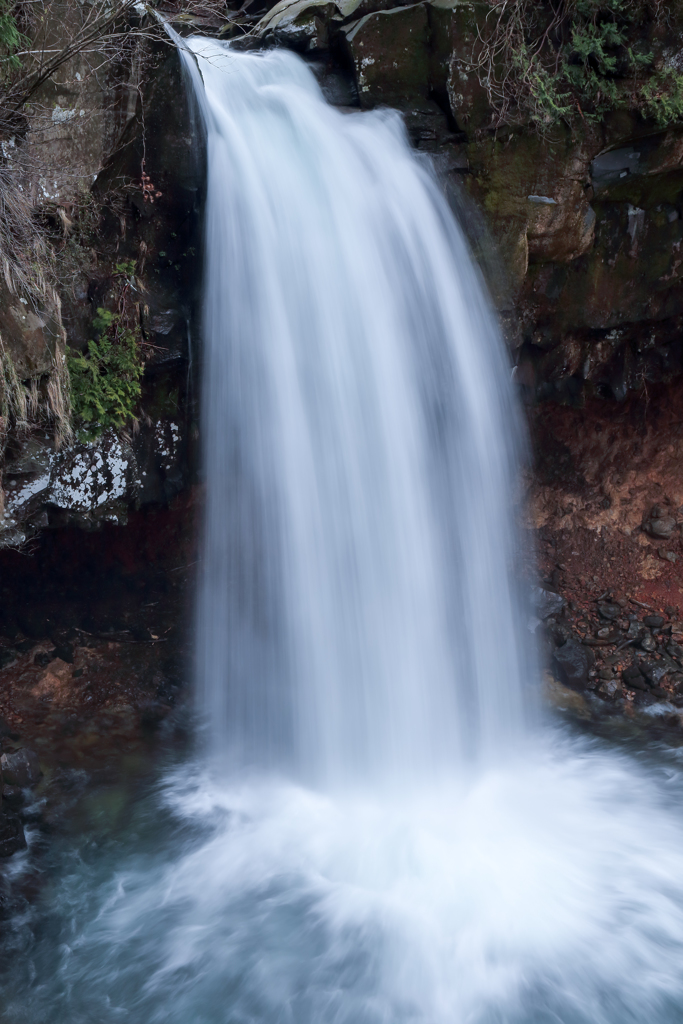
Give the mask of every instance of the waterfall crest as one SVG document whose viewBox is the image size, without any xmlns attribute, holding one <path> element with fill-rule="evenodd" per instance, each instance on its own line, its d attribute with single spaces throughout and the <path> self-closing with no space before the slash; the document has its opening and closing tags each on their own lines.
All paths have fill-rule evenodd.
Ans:
<svg viewBox="0 0 683 1024">
<path fill-rule="evenodd" d="M 523 685 L 531 673 L 511 574 L 516 542 L 511 515 L 512 484 L 523 442 L 503 346 L 465 242 L 428 166 L 410 151 L 398 113 L 344 114 L 325 103 L 311 69 L 289 52 L 239 53 L 214 41 L 189 39 L 204 84 L 191 68 L 205 122 L 208 153 L 203 416 L 207 504 L 198 623 L 198 681 L 214 747 L 239 766 L 292 770 L 315 782 L 424 773 L 471 756 L 488 758 L 520 737 L 524 721 Z"/>
</svg>

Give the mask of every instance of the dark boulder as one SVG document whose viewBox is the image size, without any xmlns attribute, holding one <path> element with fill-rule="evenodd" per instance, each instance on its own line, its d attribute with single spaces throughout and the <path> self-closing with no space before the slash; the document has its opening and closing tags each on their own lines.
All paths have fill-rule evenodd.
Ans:
<svg viewBox="0 0 683 1024">
<path fill-rule="evenodd" d="M 622 613 L 620 606 L 614 603 L 606 602 L 602 602 L 598 604 L 598 611 L 602 618 L 608 621 L 614 621 L 618 619 Z"/>
<path fill-rule="evenodd" d="M 590 669 L 594 666 L 595 659 L 592 651 L 574 639 L 570 639 L 562 646 L 556 649 L 553 654 L 553 662 L 562 681 L 568 686 L 579 689 L 584 689 L 588 683 Z"/>
<path fill-rule="evenodd" d="M 38 782 L 42 774 L 38 758 L 35 752 L 27 748 L 21 748 L 13 753 L 3 754 L 0 758 L 0 769 L 5 784 L 24 788 L 33 786 Z"/>
<path fill-rule="evenodd" d="M 368 108 L 380 104 L 401 108 L 427 101 L 430 95 L 428 42 L 429 32 L 428 14 L 423 4 L 370 13 L 344 27 L 343 32 L 347 50 L 355 71 L 357 88 L 361 107 Z"/>
</svg>

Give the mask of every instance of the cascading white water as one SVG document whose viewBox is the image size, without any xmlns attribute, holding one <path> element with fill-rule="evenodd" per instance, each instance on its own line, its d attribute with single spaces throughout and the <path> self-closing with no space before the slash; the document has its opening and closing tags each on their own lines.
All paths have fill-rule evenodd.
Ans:
<svg viewBox="0 0 683 1024">
<path fill-rule="evenodd" d="M 190 40 L 203 80 L 201 102 L 207 129 L 208 168 L 203 419 L 207 497 L 203 582 L 198 617 L 199 683 L 215 746 L 241 765 L 294 769 L 316 783 L 429 771 L 475 754 L 489 760 L 519 738 L 524 716 L 523 680 L 531 677 L 511 571 L 514 551 L 511 494 L 521 435 L 502 345 L 458 227 L 428 169 L 411 154 L 397 113 L 344 115 L 325 103 L 310 69 L 290 52 L 242 54 L 208 40 Z"/>
<path fill-rule="evenodd" d="M 0 961 L 3 1021 L 13 1024 L 551 1024 L 677 1024 L 683 1019 L 683 773 L 675 753 L 637 759 L 549 727 L 525 730 L 525 682 L 532 681 L 510 577 L 515 551 L 509 504 L 520 436 L 501 347 L 462 240 L 428 170 L 410 154 L 394 114 L 344 115 L 326 107 L 306 66 L 291 54 L 242 55 L 205 40 L 191 40 L 206 90 L 193 59 L 184 51 L 206 122 L 209 152 L 205 405 L 207 496 L 204 579 L 198 616 L 201 694 L 215 757 L 167 774 L 163 791 L 138 810 L 128 832 L 64 849 L 30 941 L 31 917 L 16 924 L 15 955 Z"/>
</svg>

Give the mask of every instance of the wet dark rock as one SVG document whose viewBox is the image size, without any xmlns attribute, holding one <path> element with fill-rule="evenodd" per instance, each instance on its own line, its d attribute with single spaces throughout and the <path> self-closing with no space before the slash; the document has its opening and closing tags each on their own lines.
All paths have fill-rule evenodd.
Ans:
<svg viewBox="0 0 683 1024">
<path fill-rule="evenodd" d="M 42 774 L 37 754 L 28 748 L 21 748 L 13 753 L 3 754 L 0 758 L 0 769 L 5 783 L 11 786 L 28 787 L 35 785 L 39 780 Z"/>
<path fill-rule="evenodd" d="M 640 645 L 643 650 L 650 653 L 656 651 L 656 642 L 650 634 L 646 634 L 640 641 Z"/>
<path fill-rule="evenodd" d="M 650 692 L 655 696 L 661 699 L 667 699 L 670 695 L 667 691 L 658 686 L 653 686 Z"/>
<path fill-rule="evenodd" d="M 355 71 L 357 91 L 361 107 L 368 108 L 380 103 L 400 108 L 429 100 L 429 61 L 427 45 L 429 30 L 427 10 L 422 4 L 408 7 L 371 13 L 349 24 L 343 29 L 345 46 Z"/>
<path fill-rule="evenodd" d="M 664 663 L 648 659 L 642 659 L 639 665 L 640 672 L 648 681 L 652 685 L 657 685 L 664 677 L 667 673 L 668 669 Z"/>
<path fill-rule="evenodd" d="M 623 635 L 619 630 L 612 626 L 610 627 L 603 627 L 597 631 L 597 639 L 604 640 L 615 643 L 622 639 Z"/>
<path fill-rule="evenodd" d="M 21 823 L 17 817 L 10 811 L 1 810 L 0 813 L 0 858 L 6 858 L 26 848 L 26 841 Z"/>
<path fill-rule="evenodd" d="M 619 680 L 615 679 L 610 679 L 602 682 L 598 688 L 598 693 L 605 698 L 613 698 L 621 694 L 622 690 L 622 686 Z"/>
<path fill-rule="evenodd" d="M 566 606 L 566 599 L 559 594 L 541 587 L 534 587 L 531 594 L 533 607 L 536 614 L 542 620 L 554 615 L 558 615 Z"/>
<path fill-rule="evenodd" d="M 639 675 L 631 677 L 627 680 L 624 680 L 624 684 L 629 688 L 641 691 L 642 692 L 650 692 L 650 687 L 647 683 L 642 675 L 638 674 Z"/>
<path fill-rule="evenodd" d="M 592 651 L 573 639 L 568 639 L 564 645 L 555 650 L 553 657 L 553 662 L 563 682 L 570 687 L 582 689 L 588 685 L 589 673 L 595 662 Z"/>
<path fill-rule="evenodd" d="M 678 644 L 674 643 L 670 643 L 666 649 L 668 655 L 672 658 L 679 662 L 683 663 L 683 648 Z"/>
<path fill-rule="evenodd" d="M 611 622 L 615 621 L 620 617 L 622 610 L 618 604 L 606 602 L 602 602 L 598 604 L 598 610 L 601 617 Z"/>
<path fill-rule="evenodd" d="M 631 619 L 626 635 L 630 639 L 639 639 L 645 632 L 645 628 L 641 622 L 634 615 Z"/>
<path fill-rule="evenodd" d="M 659 630 L 664 625 L 664 621 L 663 617 L 656 615 L 647 615 L 643 620 L 644 624 L 648 627 L 652 629 Z"/>
<path fill-rule="evenodd" d="M 632 689 L 643 691 L 648 691 L 650 687 L 646 681 L 638 666 L 633 665 L 626 668 L 622 674 L 624 685 Z"/>
<path fill-rule="evenodd" d="M 54 653 L 42 652 L 38 652 L 33 659 L 35 664 L 45 668 L 56 656 Z"/>
<path fill-rule="evenodd" d="M 6 784 L 2 786 L 2 800 L 9 808 L 17 810 L 22 807 L 25 801 L 23 791 L 21 787 L 8 785 Z"/>
<path fill-rule="evenodd" d="M 571 637 L 572 635 L 570 627 L 561 623 L 553 622 L 547 626 L 547 633 L 555 645 L 559 647 L 566 643 Z"/>
</svg>

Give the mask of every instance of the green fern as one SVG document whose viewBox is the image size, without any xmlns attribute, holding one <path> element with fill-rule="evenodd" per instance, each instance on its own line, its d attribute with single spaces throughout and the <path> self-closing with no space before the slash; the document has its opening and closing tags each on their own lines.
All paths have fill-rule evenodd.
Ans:
<svg viewBox="0 0 683 1024">
<path fill-rule="evenodd" d="M 12 71 L 21 66 L 21 60 L 17 52 L 30 46 L 30 41 L 18 28 L 14 14 L 14 4 L 9 0 L 0 0 L 0 77 L 4 77 Z"/>
<path fill-rule="evenodd" d="M 68 354 L 68 367 L 71 380 L 71 398 L 80 438 L 91 441 L 107 428 L 119 429 L 134 418 L 134 412 L 141 393 L 141 383 L 144 367 L 140 354 L 138 334 L 122 323 L 121 315 L 99 307 L 92 324 L 97 338 L 88 342 L 87 354 L 70 350 Z"/>
</svg>

